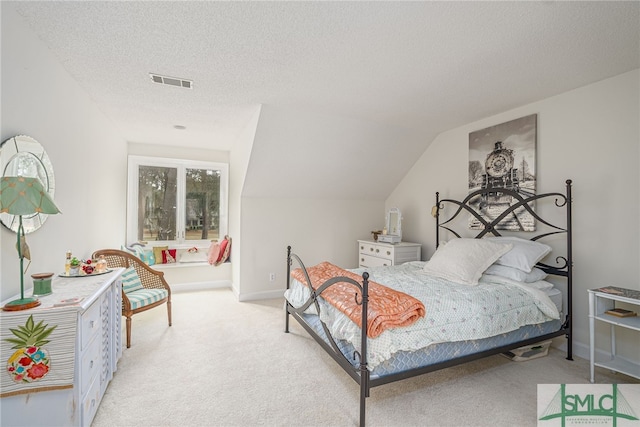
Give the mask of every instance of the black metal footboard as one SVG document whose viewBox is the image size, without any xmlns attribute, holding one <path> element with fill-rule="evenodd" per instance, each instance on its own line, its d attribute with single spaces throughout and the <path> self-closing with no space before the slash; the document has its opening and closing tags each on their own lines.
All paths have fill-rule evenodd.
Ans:
<svg viewBox="0 0 640 427">
<path fill-rule="evenodd" d="M 367 363 L 367 319 L 369 297 L 368 292 L 368 282 L 369 274 L 365 271 L 362 276 L 362 284 L 348 277 L 333 277 L 314 289 L 306 268 L 300 258 L 295 254 L 291 252 L 291 246 L 287 246 L 287 289 L 290 289 L 291 269 L 294 260 L 300 266 L 310 289 L 310 297 L 302 306 L 295 308 L 286 300 L 286 309 L 285 332 L 289 334 L 289 316 L 293 316 L 300 324 L 351 377 L 360 385 L 360 426 L 365 426 L 366 404 L 366 397 L 369 397 L 370 385 L 370 373 Z M 354 352 L 353 357 L 359 362 L 356 368 L 341 351 L 326 324 L 320 320 L 326 339 L 317 334 L 313 327 L 309 325 L 302 315 L 312 304 L 319 316 L 321 309 L 318 300 L 324 290 L 338 283 L 347 283 L 355 287 L 354 292 L 355 302 L 362 307 L 361 345 L 359 351 Z"/>
</svg>

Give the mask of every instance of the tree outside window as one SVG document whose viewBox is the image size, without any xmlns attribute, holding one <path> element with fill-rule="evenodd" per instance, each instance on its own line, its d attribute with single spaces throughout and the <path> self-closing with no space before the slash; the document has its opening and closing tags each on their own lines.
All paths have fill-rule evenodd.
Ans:
<svg viewBox="0 0 640 427">
<path fill-rule="evenodd" d="M 227 196 L 228 166 L 224 164 L 130 156 L 129 179 L 130 185 L 128 225 L 128 241 L 181 242 L 194 242 L 206 240 L 218 239 L 226 234 L 227 224 Z"/>
</svg>

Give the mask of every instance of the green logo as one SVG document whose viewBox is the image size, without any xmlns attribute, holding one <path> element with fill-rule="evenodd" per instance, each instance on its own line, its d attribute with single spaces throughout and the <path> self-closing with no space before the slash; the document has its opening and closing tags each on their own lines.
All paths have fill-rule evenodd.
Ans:
<svg viewBox="0 0 640 427">
<path fill-rule="evenodd" d="M 605 393 L 567 393 L 566 384 L 561 384 L 560 388 L 546 408 L 539 420 L 544 421 L 559 418 L 561 421 L 561 426 L 565 427 L 566 419 L 576 417 L 573 421 L 580 424 L 590 423 L 597 417 L 603 421 L 606 420 L 600 417 L 607 417 L 611 419 L 613 427 L 617 427 L 617 420 L 621 418 L 629 420 L 638 420 L 636 415 L 631 406 L 619 390 L 617 384 L 613 384 L 611 394 Z M 580 388 L 589 390 L 590 385 L 580 385 Z"/>
</svg>

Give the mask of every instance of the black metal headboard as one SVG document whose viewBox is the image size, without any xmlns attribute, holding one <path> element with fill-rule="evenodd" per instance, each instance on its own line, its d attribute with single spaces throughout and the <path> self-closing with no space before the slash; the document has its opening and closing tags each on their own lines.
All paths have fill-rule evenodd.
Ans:
<svg viewBox="0 0 640 427">
<path fill-rule="evenodd" d="M 558 192 L 540 194 L 526 197 L 515 191 L 508 189 L 485 188 L 471 192 L 461 201 L 450 199 L 439 199 L 439 192 L 436 192 L 436 203 L 433 213 L 436 219 L 436 249 L 439 245 L 441 229 L 447 230 L 458 238 L 462 236 L 448 224 L 461 217 L 461 213 L 466 212 L 476 219 L 483 228 L 473 237 L 481 238 L 489 234 L 496 236 L 502 236 L 496 226 L 506 218 L 515 214 L 516 210 L 525 209 L 531 216 L 552 230 L 533 235 L 530 240 L 535 241 L 553 235 L 566 233 L 566 256 L 556 256 L 556 267 L 539 262 L 538 267 L 550 274 L 567 277 L 571 281 L 572 269 L 571 188 L 572 180 L 566 180 L 566 195 Z M 498 191 L 502 195 L 511 197 L 511 204 L 500 214 L 496 218 L 488 219 L 477 211 L 471 202 L 484 197 L 495 195 Z M 566 210 L 566 222 L 563 226 L 559 226 L 546 219 L 542 218 L 534 209 L 535 202 L 544 200 L 554 199 L 555 207 Z M 458 207 L 445 221 L 441 222 L 441 212 L 448 203 Z M 571 282 L 568 287 L 571 289 Z"/>
</svg>

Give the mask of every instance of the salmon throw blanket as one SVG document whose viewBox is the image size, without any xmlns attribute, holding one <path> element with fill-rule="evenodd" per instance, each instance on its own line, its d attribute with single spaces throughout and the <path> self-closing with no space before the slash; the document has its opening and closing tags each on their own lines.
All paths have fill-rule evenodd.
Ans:
<svg viewBox="0 0 640 427">
<path fill-rule="evenodd" d="M 371 338 L 375 338 L 387 329 L 411 325 L 421 317 L 425 316 L 425 309 L 422 302 L 411 296 L 371 281 L 369 281 L 369 297 L 367 317 L 367 335 Z M 345 282 L 340 282 L 328 287 L 322 292 L 321 297 L 331 304 L 347 316 L 361 328 L 362 307 L 356 303 L 354 294 L 358 293 L 358 301 L 362 300 L 360 291 L 352 285 Z M 327 262 L 306 269 L 315 290 L 329 279 L 340 276 L 348 277 L 359 283 L 363 282 L 362 277 L 354 273 L 347 271 Z M 303 284 L 308 286 L 302 269 L 298 268 L 291 272 L 291 276 Z"/>
</svg>

